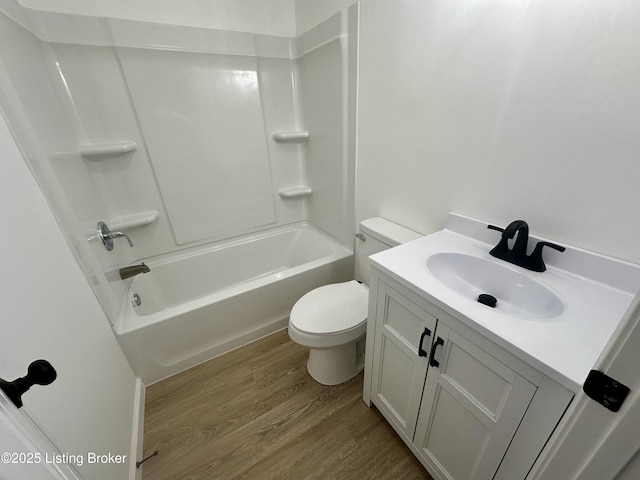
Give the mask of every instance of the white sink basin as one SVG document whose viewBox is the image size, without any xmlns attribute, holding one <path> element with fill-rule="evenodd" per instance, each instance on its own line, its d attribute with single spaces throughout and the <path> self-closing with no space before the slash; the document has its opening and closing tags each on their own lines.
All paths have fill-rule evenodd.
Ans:
<svg viewBox="0 0 640 480">
<path fill-rule="evenodd" d="M 497 299 L 495 310 L 525 319 L 551 319 L 560 315 L 564 310 L 564 305 L 561 299 L 551 290 L 541 283 L 527 275 L 521 273 L 506 265 L 502 265 L 491 260 L 460 253 L 445 252 L 433 254 L 427 259 L 425 268 L 445 286 L 472 301 L 477 301 L 479 294 L 489 294 Z M 486 308 L 492 307 L 482 305 Z"/>
</svg>

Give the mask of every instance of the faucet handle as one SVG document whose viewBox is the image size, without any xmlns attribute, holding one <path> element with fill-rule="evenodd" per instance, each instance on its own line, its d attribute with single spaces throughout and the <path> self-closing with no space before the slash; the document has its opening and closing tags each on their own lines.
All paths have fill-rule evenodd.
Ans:
<svg viewBox="0 0 640 480">
<path fill-rule="evenodd" d="M 133 243 L 129 236 L 125 233 L 124 232 L 116 231 L 117 232 L 112 232 L 109 234 L 112 239 L 119 238 L 123 237 L 126 238 L 131 248 L 132 246 L 133 248 Z"/>
<path fill-rule="evenodd" d="M 127 234 L 119 231 L 113 232 L 109 229 L 108 225 L 104 222 L 100 221 L 97 225 L 98 229 L 98 235 L 107 251 L 110 251 L 114 249 L 113 239 L 123 237 L 127 239 L 130 247 L 133 247 L 133 243 Z"/>
<path fill-rule="evenodd" d="M 546 266 L 542 257 L 542 251 L 545 246 L 549 247 L 561 252 L 565 252 L 566 248 L 562 246 L 549 242 L 541 241 L 537 243 L 535 248 L 529 258 L 529 268 L 534 271 L 541 272 L 546 271 Z"/>
<path fill-rule="evenodd" d="M 486 228 L 501 232 L 501 238 L 499 242 L 490 252 L 491 256 L 495 256 L 498 258 L 505 259 L 509 252 L 508 245 L 508 239 L 505 233 L 505 229 L 494 225 L 489 224 Z"/>
</svg>

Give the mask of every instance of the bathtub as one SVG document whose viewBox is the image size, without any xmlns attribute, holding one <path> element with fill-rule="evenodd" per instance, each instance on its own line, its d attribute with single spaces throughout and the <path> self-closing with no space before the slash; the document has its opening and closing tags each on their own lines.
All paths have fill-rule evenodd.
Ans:
<svg viewBox="0 0 640 480">
<path fill-rule="evenodd" d="M 301 223 L 211 246 L 205 246 L 187 251 L 145 259 L 151 271 L 129 280 L 130 284 L 114 329 L 122 348 L 136 374 L 148 385 L 285 327 L 293 304 L 307 291 L 325 284 L 353 279 L 353 250 L 307 223 Z M 140 299 L 140 305 L 135 305 L 134 294 Z"/>
</svg>

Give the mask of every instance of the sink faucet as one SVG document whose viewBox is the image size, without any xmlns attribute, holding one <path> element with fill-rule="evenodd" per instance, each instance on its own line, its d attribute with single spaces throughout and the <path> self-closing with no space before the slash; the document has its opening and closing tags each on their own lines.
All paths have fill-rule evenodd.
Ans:
<svg viewBox="0 0 640 480">
<path fill-rule="evenodd" d="M 151 269 L 143 263 L 139 264 L 141 265 L 136 265 L 124 267 L 119 270 L 120 276 L 123 280 L 134 276 L 140 274 L 148 273 Z"/>
<path fill-rule="evenodd" d="M 525 258 L 527 249 L 529 232 L 528 224 L 523 220 L 515 220 L 508 225 L 505 229 L 491 225 L 488 226 L 489 229 L 493 229 L 502 232 L 501 241 L 490 252 L 491 255 L 501 259 L 505 260 L 504 256 L 508 255 L 512 258 L 519 259 Z M 512 250 L 509 250 L 508 244 L 508 240 L 513 238 L 517 233 L 517 237 Z"/>
<path fill-rule="evenodd" d="M 533 271 L 542 272 L 546 270 L 542 255 L 543 247 L 547 246 L 561 252 L 565 251 L 565 247 L 560 246 L 549 242 L 539 241 L 534 250 L 530 256 L 527 256 L 527 249 L 529 233 L 529 228 L 527 223 L 523 220 L 512 221 L 505 229 L 489 224 L 487 228 L 503 232 L 499 242 L 489 253 L 494 257 Z M 508 241 L 517 235 L 513 248 L 509 251 Z"/>
</svg>

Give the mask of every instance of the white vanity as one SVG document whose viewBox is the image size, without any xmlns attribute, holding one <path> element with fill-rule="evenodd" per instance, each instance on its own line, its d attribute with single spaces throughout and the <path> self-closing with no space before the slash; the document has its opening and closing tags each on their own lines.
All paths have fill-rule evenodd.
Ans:
<svg viewBox="0 0 640 480">
<path fill-rule="evenodd" d="M 376 406 L 435 479 L 523 480 L 622 317 L 640 285 L 640 267 L 570 247 L 565 252 L 545 251 L 546 272 L 532 272 L 491 257 L 488 252 L 501 238 L 484 223 L 451 213 L 445 230 L 370 257 L 372 267 L 363 401 Z M 495 308 L 477 302 L 480 293 L 497 297 Z"/>
</svg>

